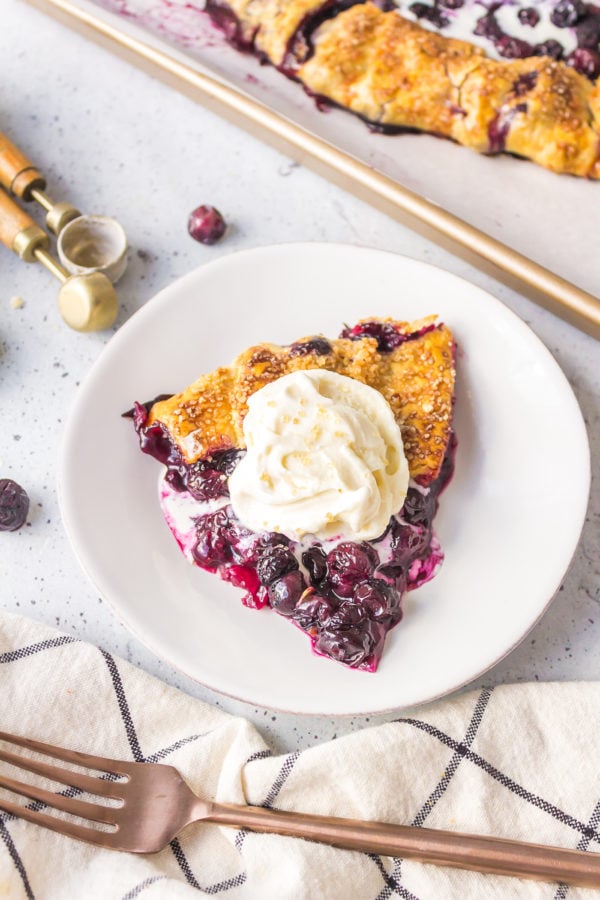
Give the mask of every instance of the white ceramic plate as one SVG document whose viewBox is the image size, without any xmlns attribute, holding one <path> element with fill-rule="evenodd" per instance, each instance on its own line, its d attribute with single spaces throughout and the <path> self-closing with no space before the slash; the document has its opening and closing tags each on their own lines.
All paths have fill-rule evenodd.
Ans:
<svg viewBox="0 0 600 900">
<path fill-rule="evenodd" d="M 359 714 L 406 707 L 446 694 L 484 672 L 513 648 L 541 616 L 557 590 L 576 547 L 585 516 L 590 476 L 589 448 L 581 413 L 566 379 L 545 347 L 515 315 L 481 289 L 445 272 L 413 260 L 371 249 L 328 244 L 293 244 L 256 249 L 221 258 L 182 278 L 147 304 L 113 337 L 80 389 L 66 427 L 59 471 L 59 494 L 65 526 L 84 569 L 127 627 L 158 655 L 209 687 L 258 705 L 311 714 Z M 404 621 L 390 633 L 379 670 L 375 674 L 353 671 L 312 654 L 307 636 L 269 609 L 257 612 L 243 607 L 238 590 L 186 563 L 164 521 L 157 500 L 158 463 L 140 452 L 131 422 L 121 417 L 123 411 L 158 394 L 179 391 L 199 375 L 227 362 L 248 345 L 265 340 L 284 343 L 317 331 L 335 337 L 344 324 L 372 315 L 411 319 L 435 312 L 451 327 L 460 346 L 455 424 L 459 443 L 455 476 L 442 499 L 435 527 L 446 554 L 445 564 L 433 582 L 407 596 Z"/>
</svg>

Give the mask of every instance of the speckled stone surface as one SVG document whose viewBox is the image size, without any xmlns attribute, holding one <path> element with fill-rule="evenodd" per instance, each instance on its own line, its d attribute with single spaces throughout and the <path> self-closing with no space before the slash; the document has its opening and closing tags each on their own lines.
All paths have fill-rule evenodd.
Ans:
<svg viewBox="0 0 600 900">
<path fill-rule="evenodd" d="M 398 252 L 441 266 L 487 289 L 522 317 L 543 341 L 566 373 L 583 410 L 592 449 L 593 483 L 586 524 L 574 561 L 552 606 L 522 644 L 481 679 L 481 684 L 534 680 L 597 679 L 600 675 L 600 344 L 505 287 L 121 61 L 17 0 L 3 0 L 3 23 L 0 35 L 1 128 L 23 147 L 47 176 L 51 196 L 70 201 L 84 211 L 116 216 L 124 226 L 131 246 L 128 269 L 119 286 L 121 308 L 117 328 L 160 289 L 201 264 L 235 250 L 284 241 L 320 240 L 362 244 Z M 298 717 L 253 707 L 216 694 L 191 681 L 149 652 L 122 626 L 82 572 L 63 530 L 57 503 L 55 472 L 61 432 L 77 387 L 111 335 L 80 335 L 66 328 L 55 309 L 58 283 L 39 266 L 26 265 L 0 246 L 0 478 L 15 478 L 31 495 L 30 519 L 22 531 L 0 534 L 0 608 L 38 619 L 102 646 L 189 693 L 253 721 L 277 752 L 302 748 L 393 717 L 341 718 Z M 215 204 L 232 224 L 225 240 L 209 248 L 193 242 L 186 233 L 187 214 L 201 202 Z M 543 566 L 543 559 L 532 558 L 531 566 Z M 556 472 L 557 479 L 569 478 L 568 471 Z"/>
</svg>

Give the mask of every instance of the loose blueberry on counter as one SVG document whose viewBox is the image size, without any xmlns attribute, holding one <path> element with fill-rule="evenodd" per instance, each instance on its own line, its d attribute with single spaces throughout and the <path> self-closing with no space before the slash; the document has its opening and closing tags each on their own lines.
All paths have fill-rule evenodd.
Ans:
<svg viewBox="0 0 600 900">
<path fill-rule="evenodd" d="M 22 527 L 26 521 L 29 509 L 29 498 L 27 492 L 18 483 L 11 479 L 0 479 L 0 531 L 15 531 Z"/>
<path fill-rule="evenodd" d="M 200 205 L 190 215 L 188 219 L 188 232 L 193 239 L 204 244 L 211 245 L 215 243 L 221 239 L 225 233 L 227 227 L 224 219 L 220 212 L 214 207 L 210 205 Z"/>
</svg>

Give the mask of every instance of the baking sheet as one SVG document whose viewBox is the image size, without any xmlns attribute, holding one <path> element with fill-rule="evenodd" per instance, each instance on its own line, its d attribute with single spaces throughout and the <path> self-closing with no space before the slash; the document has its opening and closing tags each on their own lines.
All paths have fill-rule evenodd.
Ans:
<svg viewBox="0 0 600 900">
<path fill-rule="evenodd" d="M 600 297 L 600 268 L 596 243 L 600 214 L 600 183 L 552 174 L 530 163 L 505 156 L 485 157 L 445 140 L 426 135 L 383 135 L 371 132 L 359 119 L 341 110 L 320 111 L 297 83 L 291 82 L 273 68 L 231 48 L 200 7 L 188 0 L 70 0 L 70 5 L 87 10 L 123 33 L 137 38 L 204 73 L 217 77 L 270 109 L 450 213 L 591 294 Z M 53 0 L 29 0 L 39 7 L 54 6 Z"/>
</svg>

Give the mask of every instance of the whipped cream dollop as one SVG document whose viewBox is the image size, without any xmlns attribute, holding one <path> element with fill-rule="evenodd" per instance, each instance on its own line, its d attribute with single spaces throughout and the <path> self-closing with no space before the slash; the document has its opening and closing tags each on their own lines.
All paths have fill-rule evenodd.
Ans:
<svg viewBox="0 0 600 900">
<path fill-rule="evenodd" d="M 228 480 L 232 507 L 243 524 L 255 531 L 267 530 L 282 533 L 297 541 L 308 533 L 322 539 L 341 536 L 362 540 L 375 539 L 383 534 L 391 516 L 399 511 L 405 499 L 409 477 L 401 433 L 390 406 L 378 391 L 354 379 L 321 369 L 289 373 L 264 387 L 250 396 L 244 429 L 247 451 Z"/>
</svg>

